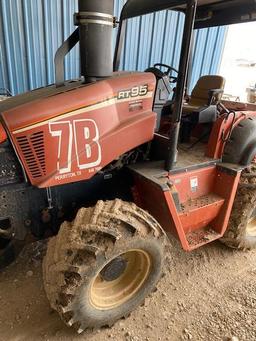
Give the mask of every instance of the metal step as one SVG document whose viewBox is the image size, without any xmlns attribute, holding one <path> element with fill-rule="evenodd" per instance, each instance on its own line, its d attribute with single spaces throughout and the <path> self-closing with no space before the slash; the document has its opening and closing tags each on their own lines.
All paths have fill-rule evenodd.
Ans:
<svg viewBox="0 0 256 341">
<path fill-rule="evenodd" d="M 209 226 L 206 227 L 195 231 L 190 232 L 186 234 L 186 238 L 189 246 L 189 250 L 192 250 L 197 248 L 203 245 L 211 242 L 220 238 L 221 236 L 222 235 L 218 233 Z"/>
<path fill-rule="evenodd" d="M 181 213 L 180 211 L 179 216 L 184 232 L 187 233 L 192 232 L 198 229 L 205 227 L 218 215 L 221 208 L 224 203 L 225 199 L 214 193 L 209 193 L 209 194 L 201 196 L 197 198 L 189 200 L 181 205 Z"/>
</svg>

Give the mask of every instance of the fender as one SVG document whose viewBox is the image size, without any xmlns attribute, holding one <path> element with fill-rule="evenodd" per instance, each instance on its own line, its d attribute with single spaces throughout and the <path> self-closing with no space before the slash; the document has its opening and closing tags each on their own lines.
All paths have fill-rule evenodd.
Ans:
<svg viewBox="0 0 256 341">
<path fill-rule="evenodd" d="M 208 143 L 206 154 L 207 156 L 212 158 L 219 159 L 223 158 L 223 161 L 226 162 L 239 163 L 245 165 L 249 160 L 246 161 L 246 157 L 244 156 L 250 148 L 249 149 L 249 145 L 253 144 L 253 137 L 255 134 L 254 127 L 254 123 L 250 124 L 250 123 L 244 125 L 242 122 L 251 118 L 254 120 L 256 117 L 256 112 L 250 111 L 245 111 L 241 112 L 236 112 L 234 123 L 232 114 L 228 116 L 227 120 L 224 114 L 216 120 L 212 129 Z M 246 139 L 246 135 L 250 135 L 248 134 L 252 134 L 248 140 Z M 229 140 L 228 137 L 232 128 L 231 136 Z M 240 125 L 241 123 L 244 129 L 240 129 Z M 240 131 L 244 131 L 241 137 Z"/>
<path fill-rule="evenodd" d="M 247 117 L 240 121 L 233 129 L 230 138 L 227 142 L 225 146 L 223 154 L 223 159 L 222 157 L 223 162 L 240 164 L 241 165 L 246 166 L 250 164 L 254 158 L 256 154 L 256 116 L 252 117 Z"/>
</svg>

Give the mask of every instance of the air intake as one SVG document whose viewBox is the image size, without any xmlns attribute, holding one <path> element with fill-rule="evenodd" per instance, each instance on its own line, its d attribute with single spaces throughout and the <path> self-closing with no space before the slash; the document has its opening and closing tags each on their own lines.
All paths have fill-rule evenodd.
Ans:
<svg viewBox="0 0 256 341">
<path fill-rule="evenodd" d="M 28 169 L 31 174 L 33 178 L 40 178 L 46 174 L 45 154 L 44 147 L 44 135 L 41 131 L 28 136 L 21 136 L 17 138 L 17 141 L 22 153 L 23 157 Z"/>
</svg>

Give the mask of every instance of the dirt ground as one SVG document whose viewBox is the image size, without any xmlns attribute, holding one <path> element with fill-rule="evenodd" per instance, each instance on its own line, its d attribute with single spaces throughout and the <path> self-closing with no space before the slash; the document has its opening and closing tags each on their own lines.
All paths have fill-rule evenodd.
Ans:
<svg viewBox="0 0 256 341">
<path fill-rule="evenodd" d="M 0 300 L 1 304 L 0 317 L 0 340 L 27 341 L 31 340 L 36 341 L 44 340 L 55 341 L 76 340 L 101 341 L 110 339 L 118 341 L 199 340 L 244 340 L 248 341 L 256 340 L 256 251 L 248 252 L 239 252 L 228 249 L 218 242 L 212 244 L 190 253 L 183 252 L 177 242 L 173 241 L 170 247 L 169 256 L 166 267 L 166 275 L 159 283 L 157 292 L 146 299 L 145 305 L 137 309 L 128 319 L 119 321 L 111 329 L 102 329 L 96 332 L 89 332 L 79 335 L 64 325 L 56 313 L 51 310 L 45 297 L 42 280 L 41 265 L 42 251 L 40 245 L 36 244 L 22 252 L 17 261 L 0 274 Z"/>
</svg>

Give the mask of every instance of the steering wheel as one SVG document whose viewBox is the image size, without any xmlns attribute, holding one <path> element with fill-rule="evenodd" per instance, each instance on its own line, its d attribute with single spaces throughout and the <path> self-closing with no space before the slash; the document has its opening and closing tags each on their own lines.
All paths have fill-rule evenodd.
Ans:
<svg viewBox="0 0 256 341">
<path fill-rule="evenodd" d="M 164 64 L 160 63 L 156 63 L 155 65 L 154 63 L 154 68 L 157 68 L 162 67 L 167 69 L 163 74 L 168 76 L 170 80 L 170 83 L 176 83 L 177 81 L 177 77 L 179 72 L 178 70 L 171 66 Z M 174 71 L 177 75 L 176 77 L 170 75 L 171 71 Z M 161 72 L 160 69 L 159 71 Z"/>
</svg>

